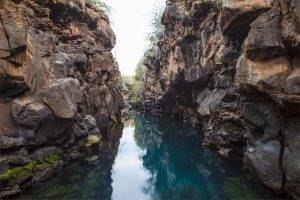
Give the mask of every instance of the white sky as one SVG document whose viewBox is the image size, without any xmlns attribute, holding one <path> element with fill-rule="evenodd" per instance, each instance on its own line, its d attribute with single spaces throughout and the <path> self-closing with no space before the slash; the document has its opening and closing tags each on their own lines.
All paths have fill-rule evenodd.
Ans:
<svg viewBox="0 0 300 200">
<path fill-rule="evenodd" d="M 105 0 L 106 3 L 112 7 L 112 12 L 110 18 L 112 22 L 112 26 L 117 38 L 117 43 L 113 51 L 116 58 L 119 64 L 120 71 L 124 75 L 133 75 L 137 64 L 141 58 L 148 44 L 146 40 L 147 33 L 151 32 L 151 13 L 154 8 L 164 3 L 164 0 Z"/>
</svg>

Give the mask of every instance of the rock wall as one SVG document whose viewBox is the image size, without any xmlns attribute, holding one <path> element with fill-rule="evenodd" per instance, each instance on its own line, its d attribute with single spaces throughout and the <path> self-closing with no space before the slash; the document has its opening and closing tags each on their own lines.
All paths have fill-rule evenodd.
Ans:
<svg viewBox="0 0 300 200">
<path fill-rule="evenodd" d="M 70 161 L 101 151 L 101 138 L 109 126 L 118 121 L 122 104 L 121 87 L 119 83 L 119 70 L 110 50 L 115 46 L 115 36 L 110 26 L 109 20 L 104 12 L 85 0 L 0 0 L 0 7 L 0 198 L 17 193 L 27 186 L 34 184 L 50 176 L 57 167 L 65 164 Z"/>
<path fill-rule="evenodd" d="M 163 36 L 157 45 L 156 55 L 147 58 L 145 64 L 149 70 L 144 79 L 143 107 L 147 112 L 156 113 L 162 113 L 181 118 L 192 125 L 201 125 L 205 133 L 204 145 L 213 147 L 222 155 L 228 158 L 235 159 L 244 158 L 245 163 L 258 177 L 264 184 L 281 193 L 286 193 L 295 198 L 300 198 L 300 150 L 299 146 L 300 138 L 300 117 L 300 89 L 299 85 L 300 77 L 300 63 L 299 59 L 300 51 L 300 19 L 299 12 L 300 6 L 297 0 L 259 0 L 255 1 L 243 0 L 235 1 L 231 0 L 217 1 L 187 0 L 168 0 L 166 9 L 162 19 L 165 29 Z"/>
</svg>

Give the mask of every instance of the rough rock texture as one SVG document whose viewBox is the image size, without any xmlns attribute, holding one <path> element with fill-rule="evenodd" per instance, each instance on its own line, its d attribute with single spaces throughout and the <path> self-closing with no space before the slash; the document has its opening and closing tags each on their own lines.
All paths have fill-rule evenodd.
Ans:
<svg viewBox="0 0 300 200">
<path fill-rule="evenodd" d="M 20 192 L 26 186 L 44 179 L 53 173 L 53 169 L 70 160 L 79 159 L 91 152 L 88 147 L 95 149 L 95 144 L 89 144 L 91 138 L 101 138 L 100 132 L 108 126 L 116 122 L 120 115 L 120 109 L 122 105 L 122 97 L 118 81 L 119 74 L 118 67 L 112 55 L 111 50 L 115 44 L 115 37 L 105 13 L 87 0 L 0 0 L 0 7 L 0 198 Z M 101 141 L 96 146 L 99 150 Z"/>
<path fill-rule="evenodd" d="M 175 117 L 181 117 L 184 121 L 193 125 L 202 125 L 205 133 L 204 144 L 215 148 L 223 156 L 234 159 L 244 157 L 245 164 L 253 170 L 264 184 L 277 191 L 286 193 L 295 198 L 300 198 L 299 116 L 300 112 L 300 58 L 300 18 L 299 13 L 300 5 L 298 0 L 224 0 L 222 7 L 213 1 L 191 0 L 169 0 L 162 21 L 165 27 L 163 36 L 157 45 L 157 55 L 148 58 L 145 63 L 148 68 L 148 72 L 144 81 L 145 91 L 143 95 L 143 107 L 146 111 L 154 113 L 166 113 Z"/>
</svg>

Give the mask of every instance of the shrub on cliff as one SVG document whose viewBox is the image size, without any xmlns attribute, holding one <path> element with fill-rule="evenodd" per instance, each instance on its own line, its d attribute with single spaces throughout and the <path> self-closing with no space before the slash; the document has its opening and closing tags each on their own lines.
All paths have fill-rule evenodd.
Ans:
<svg viewBox="0 0 300 200">
<path fill-rule="evenodd" d="M 95 5 L 103 10 L 107 15 L 110 14 L 112 8 L 105 2 L 102 0 L 90 0 L 91 2 L 91 3 L 95 4 Z"/>
<path fill-rule="evenodd" d="M 154 48 L 155 48 L 157 43 L 163 35 L 164 27 L 161 22 L 162 17 L 165 9 L 165 7 L 163 4 L 159 4 L 152 10 L 151 15 L 151 29 L 150 33 L 148 33 L 147 39 L 149 43 L 149 46 L 145 52 L 144 57 L 146 57 L 153 52 L 156 52 Z"/>
<path fill-rule="evenodd" d="M 162 25 L 161 21 L 165 8 L 165 6 L 161 4 L 157 4 L 153 10 L 152 9 L 151 16 L 151 31 L 148 35 L 148 40 L 149 40 L 151 44 L 154 38 L 158 38 L 162 34 L 164 30 L 164 26 Z"/>
</svg>

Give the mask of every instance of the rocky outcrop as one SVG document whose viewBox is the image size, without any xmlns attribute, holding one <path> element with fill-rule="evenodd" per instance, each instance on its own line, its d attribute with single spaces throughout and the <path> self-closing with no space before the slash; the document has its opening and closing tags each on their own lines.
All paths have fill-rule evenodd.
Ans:
<svg viewBox="0 0 300 200">
<path fill-rule="evenodd" d="M 162 19 L 165 29 L 162 39 L 157 43 L 158 49 L 155 56 L 148 57 L 145 64 L 148 68 L 148 72 L 144 81 L 143 107 L 146 111 L 154 113 L 166 113 L 172 116 L 181 118 L 192 125 L 202 125 L 205 135 L 204 144 L 215 148 L 222 155 L 228 158 L 235 159 L 243 157 L 246 165 L 253 170 L 264 184 L 281 193 L 285 193 L 296 198 L 300 198 L 299 172 L 300 166 L 299 150 L 298 143 L 300 104 L 299 97 L 299 59 L 300 23 L 299 12 L 300 6 L 298 1 L 288 0 L 272 0 L 242 1 L 224 0 L 222 6 L 220 1 L 195 1 L 169 0 Z"/>
<path fill-rule="evenodd" d="M 1 0 L 0 5 L 0 157 L 0 198 L 20 192 L 26 186 L 37 183 L 51 175 L 55 168 L 72 160 L 81 158 L 100 149 L 101 145 L 101 134 L 107 127 L 116 122 L 120 116 L 120 109 L 122 105 L 121 87 L 119 85 L 119 74 L 118 67 L 112 55 L 111 50 L 115 44 L 115 36 L 110 26 L 109 19 L 103 11 L 88 1 L 84 0 L 51 0 L 47 1 L 35 0 Z"/>
</svg>

